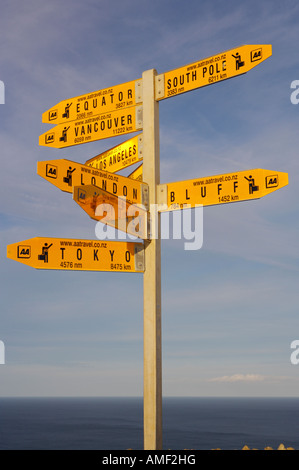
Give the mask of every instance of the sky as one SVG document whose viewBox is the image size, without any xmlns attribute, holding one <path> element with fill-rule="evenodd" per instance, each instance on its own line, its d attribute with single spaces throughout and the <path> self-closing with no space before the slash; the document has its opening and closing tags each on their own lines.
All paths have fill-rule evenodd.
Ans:
<svg viewBox="0 0 299 470">
<path fill-rule="evenodd" d="M 141 78 L 143 71 L 154 69 L 160 74 L 245 44 L 272 44 L 272 56 L 244 75 L 159 102 L 161 183 L 260 168 L 289 173 L 289 185 L 258 200 L 207 207 L 203 209 L 203 244 L 199 250 L 184 250 L 184 240 L 162 240 L 162 362 L 163 396 L 202 396 L 297 397 L 299 388 L 299 365 L 291 363 L 291 343 L 299 339 L 299 218 L 298 191 L 299 105 L 291 103 L 291 83 L 299 78 L 299 6 L 297 1 L 189 0 L 185 2 L 174 0 L 84 0 L 47 1 L 41 0 L 2 0 L 0 23 L 0 80 L 5 84 L 5 103 L 0 105 L 1 182 L 0 187 L 0 339 L 5 346 L 5 364 L 0 365 L 0 396 L 143 396 L 143 275 L 139 273 L 90 272 L 37 270 L 6 258 L 7 245 L 35 237 L 95 239 L 95 222 L 66 194 L 38 176 L 36 170 L 38 161 L 64 158 L 81 163 L 131 137 L 117 137 L 61 149 L 38 146 L 38 137 L 51 127 L 42 122 L 42 113 L 62 100 Z"/>
</svg>

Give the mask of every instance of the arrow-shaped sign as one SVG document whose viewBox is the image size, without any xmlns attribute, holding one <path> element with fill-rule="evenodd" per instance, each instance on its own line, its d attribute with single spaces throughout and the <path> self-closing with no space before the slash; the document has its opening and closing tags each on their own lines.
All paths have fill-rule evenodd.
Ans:
<svg viewBox="0 0 299 470">
<path fill-rule="evenodd" d="M 144 272 L 144 247 L 142 243 L 113 241 L 64 239 L 38 237 L 11 244 L 7 246 L 7 257 L 37 269 L 61 270 L 92 271 L 143 272 Z"/>
<path fill-rule="evenodd" d="M 80 120 L 90 118 L 96 115 L 127 108 L 142 103 L 142 79 L 129 82 L 83 95 L 64 100 L 43 113 L 41 122 L 53 124 L 63 124 L 75 120 Z"/>
<path fill-rule="evenodd" d="M 142 239 L 148 239 L 148 213 L 145 208 L 137 205 L 133 205 L 129 203 L 124 199 L 116 196 L 93 185 L 82 186 L 74 186 L 73 198 L 78 205 L 93 219 L 123 231 L 129 234 Z"/>
<path fill-rule="evenodd" d="M 261 63 L 272 55 L 272 45 L 244 45 L 201 60 L 157 76 L 156 81 L 155 99 L 160 100 L 174 96 L 208 85 L 234 77 L 245 73 Z"/>
<path fill-rule="evenodd" d="M 73 193 L 73 187 L 92 184 L 116 196 L 119 196 L 127 199 L 127 202 L 134 204 L 141 204 L 148 208 L 148 185 L 141 181 L 97 169 L 65 159 L 59 159 L 57 160 L 41 161 L 37 163 L 37 173 L 49 182 L 57 187 L 61 190 L 66 192 Z"/>
<path fill-rule="evenodd" d="M 206 177 L 164 184 L 158 186 L 158 194 L 159 204 L 165 205 L 163 209 L 161 207 L 161 212 L 170 210 L 181 209 L 185 207 L 194 207 L 197 205 L 201 205 L 205 206 L 219 204 L 242 201 L 260 198 L 287 185 L 288 183 L 288 174 L 286 173 L 261 169 L 253 169 L 251 170 Z"/>
<path fill-rule="evenodd" d="M 128 140 L 86 161 L 85 165 L 95 168 L 95 169 L 106 170 L 112 173 L 117 172 L 142 160 L 142 148 L 143 138 L 142 133 Z"/>
<path fill-rule="evenodd" d="M 48 147 L 59 148 L 63 148 L 95 141 L 117 136 L 131 133 L 142 129 L 143 125 L 142 106 L 137 106 L 119 110 L 112 112 L 82 119 L 69 122 L 65 124 L 59 124 L 39 137 L 39 145 Z"/>
<path fill-rule="evenodd" d="M 142 164 L 138 166 L 132 173 L 128 175 L 128 178 L 131 178 L 140 181 L 144 180 L 143 179 L 143 164 Z"/>
</svg>

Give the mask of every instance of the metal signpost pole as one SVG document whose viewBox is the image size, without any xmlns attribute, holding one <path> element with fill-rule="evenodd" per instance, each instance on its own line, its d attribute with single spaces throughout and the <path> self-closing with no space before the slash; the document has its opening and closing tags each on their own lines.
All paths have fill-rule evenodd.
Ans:
<svg viewBox="0 0 299 470">
<path fill-rule="evenodd" d="M 162 391 L 161 316 L 161 253 L 160 228 L 160 214 L 156 213 L 156 217 L 151 220 L 151 227 L 152 237 L 149 241 L 145 240 L 144 302 L 144 392 L 143 396 L 144 402 L 144 450 L 162 450 Z M 157 204 L 157 186 L 160 182 L 159 141 L 159 104 L 155 100 L 155 69 L 143 72 L 143 181 L 149 185 L 149 209 L 153 204 Z M 157 227 L 152 226 L 157 221 Z"/>
</svg>

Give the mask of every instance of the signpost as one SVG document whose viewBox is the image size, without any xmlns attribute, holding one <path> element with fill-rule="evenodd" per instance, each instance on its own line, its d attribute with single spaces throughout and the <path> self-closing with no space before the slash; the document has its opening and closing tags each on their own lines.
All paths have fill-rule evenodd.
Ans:
<svg viewBox="0 0 299 470">
<path fill-rule="evenodd" d="M 154 69 L 143 72 L 141 79 L 60 102 L 43 114 L 43 122 L 58 124 L 54 128 L 41 135 L 38 142 L 43 146 L 61 148 L 144 130 L 141 134 L 87 161 L 85 165 L 66 160 L 52 160 L 38 163 L 38 174 L 63 191 L 73 193 L 73 198 L 92 218 L 143 238 L 143 243 L 42 238 L 35 238 L 8 246 L 8 257 L 39 269 L 56 269 L 137 272 L 143 272 L 144 325 L 144 450 L 162 450 L 162 368 L 161 337 L 161 263 L 160 212 L 204 205 L 221 204 L 260 198 L 288 184 L 288 173 L 256 169 L 164 184 L 160 184 L 159 127 L 159 102 L 167 98 L 244 74 L 270 57 L 272 53 L 272 45 L 244 45 L 159 75 Z M 143 163 L 126 178 L 114 173 L 142 159 Z M 149 208 L 159 204 L 160 208 L 155 217 L 149 217 Z M 139 220 L 134 213 L 131 209 L 139 211 Z"/>
<path fill-rule="evenodd" d="M 148 239 L 147 221 L 148 211 L 143 207 L 130 204 L 124 199 L 109 193 L 93 185 L 82 186 L 75 186 L 73 192 L 73 199 L 90 217 L 96 220 L 139 238 L 144 239 Z"/>
<path fill-rule="evenodd" d="M 126 198 L 128 203 L 135 204 L 140 204 L 148 208 L 148 185 L 140 181 L 111 173 L 107 171 L 98 170 L 83 164 L 76 163 L 69 160 L 60 159 L 56 160 L 42 161 L 37 163 L 37 174 L 61 190 L 66 192 L 73 193 L 73 186 L 94 185 L 114 195 Z"/>
<path fill-rule="evenodd" d="M 119 85 L 82 95 L 62 101 L 42 114 L 42 122 L 53 124 L 64 124 L 72 121 L 86 119 L 101 114 L 134 106 L 142 102 L 142 81 L 139 79 Z"/>
<path fill-rule="evenodd" d="M 161 211 L 181 209 L 186 205 L 190 208 L 194 207 L 198 204 L 205 206 L 219 204 L 256 199 L 260 198 L 287 185 L 288 183 L 288 174 L 286 173 L 261 169 L 254 169 L 246 171 L 206 177 L 160 185 L 158 187 L 158 202 L 165 206 Z"/>
<path fill-rule="evenodd" d="M 86 118 L 68 122 L 64 124 L 59 124 L 39 137 L 39 145 L 48 147 L 59 148 L 64 148 L 81 144 L 91 142 L 134 132 L 142 129 L 143 122 L 142 111 L 142 106 L 136 106 L 102 114 Z"/>
<path fill-rule="evenodd" d="M 141 273 L 144 272 L 144 248 L 142 243 L 131 242 L 67 239 L 38 237 L 12 244 L 7 246 L 7 257 L 37 269 L 58 270 L 87 271 L 100 271 Z"/>
<path fill-rule="evenodd" d="M 142 161 L 142 150 L 143 138 L 142 133 L 120 144 L 86 161 L 85 165 L 101 170 L 106 170 L 112 173 L 118 172 L 119 171 L 138 162 Z"/>
</svg>

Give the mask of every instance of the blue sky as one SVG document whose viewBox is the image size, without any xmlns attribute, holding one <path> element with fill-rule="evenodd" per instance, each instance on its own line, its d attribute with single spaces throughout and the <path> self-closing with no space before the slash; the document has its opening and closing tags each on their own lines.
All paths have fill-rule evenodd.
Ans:
<svg viewBox="0 0 299 470">
<path fill-rule="evenodd" d="M 1 289 L 0 338 L 5 344 L 6 364 L 0 366 L 0 396 L 143 396 L 143 280 L 140 274 L 38 271 L 6 258 L 6 245 L 37 236 L 46 237 L 95 239 L 95 224 L 72 200 L 71 195 L 62 192 L 35 174 L 37 161 L 61 158 L 82 162 L 126 139 L 119 137 L 60 150 L 38 146 L 38 137 L 50 127 L 41 121 L 42 113 L 62 100 L 140 78 L 143 71 L 154 68 L 162 73 L 245 44 L 272 44 L 272 57 L 242 76 L 178 96 L 159 103 L 161 183 L 257 168 L 289 172 L 289 185 L 259 200 L 204 208 L 203 247 L 197 251 L 184 251 L 183 240 L 163 240 L 162 245 L 162 313 L 163 395 L 168 396 L 298 396 L 299 366 L 290 364 L 291 342 L 299 337 L 298 179 L 299 107 L 290 103 L 291 81 L 299 79 L 299 6 L 297 1 L 233 1 L 121 0 L 52 1 L 36 0 L 3 0 L 1 4 L 0 35 L 2 45 L 0 55 L 0 79 L 5 83 L 5 104 L 0 105 L 1 180 L 0 191 L 0 281 Z"/>
</svg>

